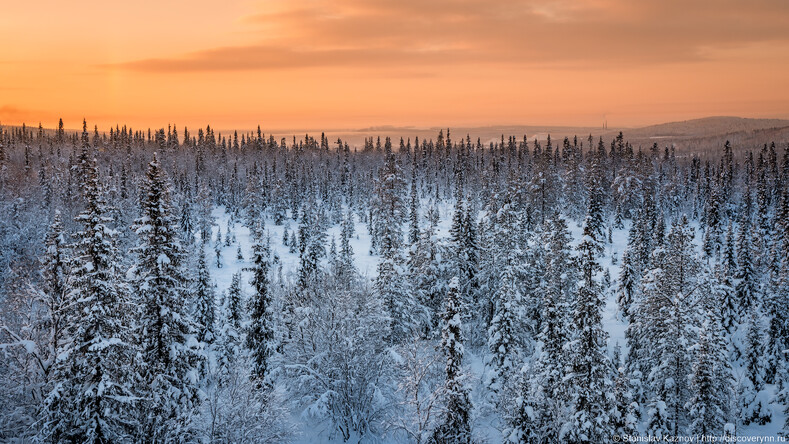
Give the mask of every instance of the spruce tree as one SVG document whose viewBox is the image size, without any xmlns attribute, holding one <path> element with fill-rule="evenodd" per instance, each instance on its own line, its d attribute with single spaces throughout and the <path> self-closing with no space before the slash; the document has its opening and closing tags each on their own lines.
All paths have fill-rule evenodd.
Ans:
<svg viewBox="0 0 789 444">
<path fill-rule="evenodd" d="M 514 407 L 511 412 L 506 418 L 507 426 L 503 431 L 504 442 L 516 444 L 528 444 L 544 442 L 555 442 L 559 439 L 555 435 L 555 430 L 545 427 L 546 422 L 546 416 L 553 420 L 559 418 L 550 416 L 555 413 L 544 406 L 540 407 L 538 403 L 546 400 L 544 392 L 539 392 L 535 395 L 535 391 L 530 384 L 533 379 L 526 366 L 520 372 L 518 383 L 516 387 L 517 393 L 514 399 Z"/>
<path fill-rule="evenodd" d="M 737 242 L 737 265 L 736 276 L 737 280 L 736 287 L 736 294 L 739 311 L 738 316 L 745 317 L 752 310 L 756 303 L 758 296 L 758 284 L 753 265 L 751 250 L 752 246 L 751 235 L 751 225 L 747 218 L 743 218 L 740 224 Z"/>
<path fill-rule="evenodd" d="M 258 387 L 270 384 L 267 380 L 271 370 L 271 365 L 270 361 L 276 347 L 274 340 L 274 316 L 273 303 L 270 291 L 269 271 L 271 266 L 270 261 L 270 251 L 268 239 L 263 239 L 263 233 L 258 229 L 255 234 L 255 242 L 253 246 L 253 256 L 252 260 L 253 266 L 250 270 L 253 274 L 250 283 L 254 290 L 251 300 L 250 325 L 245 344 L 250 351 L 253 363 L 252 374 Z"/>
<path fill-rule="evenodd" d="M 378 275 L 374 283 L 376 291 L 388 310 L 390 318 L 390 343 L 396 343 L 411 336 L 419 322 L 415 317 L 417 313 L 416 302 L 405 278 L 403 251 L 403 238 L 401 225 L 405 218 L 405 207 L 402 195 L 404 184 L 400 168 L 387 142 L 385 156 L 385 163 L 380 172 L 379 180 L 376 186 L 375 216 L 375 231 L 378 237 L 378 250 L 381 256 L 381 260 L 378 265 Z"/>
<path fill-rule="evenodd" d="M 625 319 L 629 319 L 631 314 L 631 308 L 634 302 L 639 281 L 633 262 L 631 250 L 627 248 L 622 255 L 621 270 L 618 280 L 617 293 L 617 301 L 619 309 Z"/>
<path fill-rule="evenodd" d="M 407 264 L 409 283 L 417 303 L 426 313 L 422 328 L 422 334 L 428 337 L 437 336 L 440 329 L 440 318 L 443 308 L 444 296 L 447 290 L 446 264 L 440 260 L 445 246 L 439 244 L 432 222 L 421 231 L 418 243 L 411 248 Z"/>
<path fill-rule="evenodd" d="M 596 198 L 591 198 L 590 203 L 590 212 L 584 224 L 583 237 L 577 248 L 579 255 L 581 277 L 572 318 L 572 326 L 576 332 L 573 339 L 568 345 L 571 371 L 565 379 L 571 388 L 571 415 L 570 422 L 565 428 L 565 438 L 570 442 L 595 443 L 604 441 L 612 436 L 613 428 L 610 415 L 613 403 L 608 394 L 612 392 L 613 384 L 612 380 L 613 366 L 606 352 L 606 341 L 609 335 L 602 329 L 602 310 L 605 304 L 600 286 L 594 277 L 601 268 L 596 258 L 602 249 L 601 232 L 597 227 L 598 222 L 594 217 Z"/>
<path fill-rule="evenodd" d="M 521 303 L 521 296 L 514 265 L 507 265 L 504 270 L 500 282 L 500 287 L 495 297 L 495 304 L 494 315 L 488 333 L 488 347 L 491 353 L 490 364 L 492 371 L 489 386 L 493 392 L 498 392 L 505 386 L 515 367 L 518 353 L 517 325 L 516 320 Z"/>
<path fill-rule="evenodd" d="M 415 163 L 412 167 L 412 174 L 410 187 L 409 204 L 409 224 L 408 241 L 410 244 L 414 244 L 418 241 L 419 235 L 419 198 L 417 188 L 416 166 Z"/>
<path fill-rule="evenodd" d="M 233 328 L 240 334 L 244 318 L 243 297 L 241 285 L 241 273 L 240 271 L 233 274 L 230 286 L 227 293 L 226 303 L 228 315 L 228 319 Z"/>
<path fill-rule="evenodd" d="M 139 242 L 136 251 L 138 259 L 133 275 L 141 309 L 137 333 L 141 357 L 138 363 L 140 378 L 140 390 L 143 396 L 140 414 L 141 436 L 154 441 L 186 439 L 194 433 L 193 419 L 200 402 L 195 375 L 201 364 L 201 356 L 194 336 L 197 331 L 194 321 L 185 308 L 184 299 L 187 294 L 184 265 L 184 253 L 178 234 L 178 227 L 170 198 L 170 186 L 155 154 L 149 165 L 142 188 L 141 215 L 134 223 Z"/>
<path fill-rule="evenodd" d="M 322 222 L 316 202 L 311 202 L 303 208 L 298 233 L 298 248 L 299 256 L 298 279 L 298 287 L 302 292 L 319 279 L 321 272 L 320 262 L 326 255 L 325 249 L 326 235 L 324 224 Z"/>
<path fill-rule="evenodd" d="M 681 220 L 672 224 L 666 239 L 666 245 L 653 253 L 653 264 L 656 268 L 649 271 L 642 281 L 642 301 L 638 309 L 638 318 L 645 320 L 630 337 L 637 338 L 642 349 L 636 366 L 648 379 L 651 392 L 647 431 L 652 436 L 678 435 L 687 425 L 686 403 L 689 398 L 688 376 L 691 372 L 688 347 L 695 342 L 695 328 L 698 324 L 697 309 L 693 309 L 705 298 L 709 288 L 701 262 L 693 250 L 693 231 L 684 215 Z"/>
<path fill-rule="evenodd" d="M 472 406 L 468 389 L 465 384 L 462 366 L 464 352 L 460 306 L 460 297 L 457 276 L 450 281 L 443 316 L 441 349 L 446 359 L 444 393 L 446 404 L 441 420 L 430 439 L 430 443 L 469 443 L 473 442 L 471 431 L 471 414 Z"/>
<path fill-rule="evenodd" d="M 617 374 L 614 387 L 616 403 L 614 412 L 612 410 L 612 425 L 614 429 L 614 434 L 621 437 L 626 436 L 638 435 L 639 411 L 639 405 L 633 398 L 630 380 L 623 366 L 617 369 Z"/>
<path fill-rule="evenodd" d="M 218 240 L 215 244 L 214 249 L 216 260 L 216 267 L 218 268 L 222 268 L 222 245 L 221 241 Z M 218 238 L 221 237 L 221 233 L 218 229 L 218 235 L 217 233 Z"/>
<path fill-rule="evenodd" d="M 732 282 L 732 273 L 735 271 L 724 264 L 715 272 L 717 284 L 713 285 L 713 295 L 720 305 L 720 321 L 722 326 L 729 335 L 733 334 L 739 322 L 739 314 L 740 310 L 735 291 L 734 285 Z"/>
<path fill-rule="evenodd" d="M 341 276 L 341 280 L 350 280 L 351 277 L 355 268 L 354 263 L 354 252 L 350 242 L 351 238 L 353 235 L 353 216 L 352 212 L 348 211 L 341 224 L 340 245 L 338 264 L 339 268 L 336 273 Z"/>
<path fill-rule="evenodd" d="M 82 185 L 85 208 L 76 218 L 83 228 L 76 235 L 74 259 L 70 265 L 67 299 L 75 302 L 63 330 L 73 333 L 66 350 L 56 359 L 52 373 L 53 388 L 45 400 L 45 413 L 38 435 L 42 441 L 99 443 L 127 441 L 134 435 L 135 427 L 133 416 L 136 393 L 132 384 L 134 378 L 127 365 L 135 353 L 129 341 L 129 328 L 127 315 L 132 310 L 123 285 L 118 279 L 120 273 L 117 262 L 118 252 L 115 245 L 115 232 L 107 226 L 113 221 L 107 215 L 106 205 L 95 159 L 86 157 L 82 166 Z M 87 132 L 83 127 L 83 139 L 87 138 Z"/>
<path fill-rule="evenodd" d="M 705 208 L 705 232 L 703 240 L 703 250 L 708 257 L 719 252 L 721 246 L 720 243 L 721 230 L 720 197 L 717 187 L 713 186 Z"/>
<path fill-rule="evenodd" d="M 194 318 L 197 329 L 197 340 L 202 343 L 209 349 L 217 338 L 216 329 L 216 296 L 206 260 L 204 252 L 198 251 L 197 271 L 192 292 L 192 298 L 195 304 Z"/>
<path fill-rule="evenodd" d="M 765 354 L 765 348 L 762 340 L 763 332 L 761 327 L 760 317 L 754 310 L 751 314 L 749 319 L 746 336 L 745 366 L 746 372 L 746 378 L 742 384 L 740 400 L 740 419 L 745 426 L 754 423 L 762 425 L 771 422 L 771 413 L 769 405 L 769 395 L 764 391 L 766 375 L 765 371 L 768 365 Z"/>
<path fill-rule="evenodd" d="M 546 441 L 555 441 L 559 439 L 565 408 L 569 401 L 568 388 L 564 380 L 567 373 L 568 352 L 565 348 L 572 335 L 568 327 L 571 322 L 571 306 L 577 284 L 578 271 L 576 262 L 570 251 L 570 235 L 566 222 L 556 213 L 546 221 L 542 239 L 546 249 L 544 260 L 545 269 L 540 290 L 542 295 L 541 328 L 537 338 L 541 346 L 541 352 L 536 359 L 535 370 L 531 384 L 537 392 L 536 397 L 541 400 L 542 407 L 538 415 L 540 434 Z"/>
<path fill-rule="evenodd" d="M 180 222 L 181 231 L 182 231 L 184 239 L 187 244 L 191 244 L 194 240 L 194 225 L 192 217 L 191 203 L 187 200 L 182 206 L 182 210 Z"/>
<path fill-rule="evenodd" d="M 694 363 L 690 388 L 692 394 L 687 403 L 688 414 L 691 419 L 688 429 L 688 434 L 694 436 L 718 435 L 722 432 L 726 419 L 723 407 L 727 404 L 715 382 L 715 370 L 716 365 L 714 353 L 712 349 L 715 346 L 710 336 L 715 333 L 711 331 L 711 321 L 707 320 L 703 325 L 695 353 Z"/>
<path fill-rule="evenodd" d="M 776 239 L 773 250 L 764 256 L 772 256 L 769 283 L 764 296 L 764 312 L 768 317 L 768 323 L 767 330 L 768 338 L 766 354 L 770 364 L 767 369 L 767 379 L 768 383 L 779 382 L 789 384 L 789 380 L 783 382 L 779 373 L 789 360 L 786 351 L 789 347 L 789 315 L 785 309 L 789 304 L 789 188 L 784 191 L 780 209 L 775 218 L 779 221 Z M 789 373 L 782 376 L 789 377 Z"/>
<path fill-rule="evenodd" d="M 461 197 L 462 192 L 459 188 L 452 219 L 450 231 L 451 256 L 449 259 L 451 262 L 452 273 L 459 277 L 459 288 L 465 305 L 469 306 L 471 302 L 468 298 L 469 288 L 471 284 L 470 280 L 473 275 L 473 271 L 474 264 L 470 263 L 470 258 L 467 249 L 467 241 L 468 229 L 465 218 L 465 204 Z"/>
<path fill-rule="evenodd" d="M 589 202 L 587 210 L 587 214 L 584 223 L 586 229 L 600 244 L 600 249 L 594 254 L 599 255 L 602 251 L 602 244 L 604 241 L 606 193 L 607 188 L 605 148 L 601 137 L 598 145 L 598 149 L 591 155 L 590 161 L 591 163 L 587 178 L 587 185 L 589 196 Z"/>
<path fill-rule="evenodd" d="M 389 343 L 395 344 L 411 336 L 420 322 L 417 318 L 418 311 L 413 293 L 409 290 L 403 267 L 403 260 L 398 252 L 385 253 L 378 265 L 378 275 L 374 283 L 376 291 L 388 311 L 390 323 L 390 332 Z M 382 251 L 387 252 L 391 249 L 389 242 L 383 241 Z"/>
<path fill-rule="evenodd" d="M 726 235 L 724 241 L 724 248 L 722 258 L 722 266 L 729 276 L 733 276 L 737 267 L 735 248 L 735 241 L 734 237 L 733 224 L 729 223 L 727 227 Z"/>
</svg>

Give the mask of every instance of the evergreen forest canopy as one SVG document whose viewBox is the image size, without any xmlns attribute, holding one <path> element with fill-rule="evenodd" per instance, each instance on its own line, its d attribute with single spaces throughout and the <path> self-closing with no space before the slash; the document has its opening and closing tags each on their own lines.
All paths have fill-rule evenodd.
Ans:
<svg viewBox="0 0 789 444">
<path fill-rule="evenodd" d="M 0 440 L 26 442 L 264 442 L 377 440 L 424 443 L 510 442 L 529 443 L 600 443 L 624 436 L 770 435 L 789 431 L 789 148 L 769 142 L 753 146 L 724 145 L 700 152 L 659 145 L 632 146 L 621 133 L 610 141 L 594 136 L 543 140 L 506 136 L 488 143 L 442 131 L 433 139 L 368 138 L 360 148 L 322 136 L 278 140 L 260 131 L 221 137 L 211 129 L 139 131 L 117 127 L 104 134 L 83 124 L 82 132 L 5 127 L 0 134 Z"/>
</svg>

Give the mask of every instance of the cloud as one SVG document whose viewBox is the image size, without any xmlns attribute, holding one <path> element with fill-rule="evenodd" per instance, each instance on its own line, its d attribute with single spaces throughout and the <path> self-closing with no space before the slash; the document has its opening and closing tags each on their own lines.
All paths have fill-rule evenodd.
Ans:
<svg viewBox="0 0 789 444">
<path fill-rule="evenodd" d="M 291 0 L 267 3 L 267 10 L 241 18 L 238 25 L 251 29 L 251 42 L 243 45 L 205 49 L 166 58 L 143 59 L 115 65 L 127 69 L 146 72 L 183 72 L 300 69 L 327 67 L 371 69 L 394 69 L 418 66 L 441 70 L 444 66 L 477 65 L 520 65 L 533 67 L 594 68 L 706 61 L 718 50 L 746 47 L 768 42 L 789 42 L 789 4 L 783 0 L 754 0 L 746 3 L 734 0 L 702 0 L 691 2 L 676 0 L 579 0 L 575 1 L 521 0 L 435 0 L 427 2 L 420 0 Z M 774 55 L 786 59 L 787 55 Z"/>
<path fill-rule="evenodd" d="M 257 70 L 336 66 L 344 66 L 358 63 L 362 61 L 369 64 L 379 66 L 396 62 L 420 63 L 435 60 L 435 56 L 445 61 L 454 55 L 459 55 L 456 51 L 442 50 L 437 54 L 433 54 L 429 51 L 412 51 L 399 49 L 379 50 L 372 48 L 287 48 L 274 46 L 253 45 L 219 48 L 195 52 L 184 57 L 172 59 L 149 59 L 125 63 L 120 66 L 139 71 L 173 72 L 194 71 L 224 71 Z"/>
</svg>

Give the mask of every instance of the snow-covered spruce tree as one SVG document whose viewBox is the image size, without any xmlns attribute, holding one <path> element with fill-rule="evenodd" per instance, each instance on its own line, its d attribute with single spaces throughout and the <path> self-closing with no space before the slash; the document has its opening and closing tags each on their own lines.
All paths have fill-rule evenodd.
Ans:
<svg viewBox="0 0 789 444">
<path fill-rule="evenodd" d="M 789 437 L 789 383 L 785 382 L 789 380 L 789 371 L 786 360 L 781 362 L 779 368 L 776 372 L 776 378 L 780 381 L 782 381 L 782 385 L 781 389 L 774 399 L 784 406 L 783 412 L 787 418 L 784 423 L 781 434 L 785 437 Z"/>
<path fill-rule="evenodd" d="M 654 228 L 653 239 L 653 243 L 656 248 L 661 246 L 664 244 L 666 231 L 665 224 L 665 216 L 661 213 L 656 215 L 657 220 Z"/>
<path fill-rule="evenodd" d="M 443 322 L 441 348 L 446 359 L 444 392 L 445 400 L 445 407 L 440 423 L 434 430 L 429 443 L 472 443 L 471 414 L 472 406 L 468 389 L 465 384 L 462 368 L 462 362 L 464 353 L 460 307 L 460 296 L 458 286 L 458 280 L 455 276 L 450 282 L 443 315 Z"/>
<path fill-rule="evenodd" d="M 316 202 L 311 201 L 302 208 L 300 224 L 298 231 L 298 249 L 299 255 L 298 278 L 298 288 L 302 291 L 317 281 L 321 274 L 321 269 L 320 262 L 326 255 L 325 249 L 326 235 L 325 227 L 322 222 Z"/>
<path fill-rule="evenodd" d="M 720 252 L 721 244 L 721 222 L 722 217 L 720 213 L 720 195 L 717 187 L 713 186 L 710 190 L 710 194 L 707 200 L 705 208 L 705 230 L 703 240 L 703 250 L 707 256 L 711 256 Z"/>
<path fill-rule="evenodd" d="M 751 251 L 753 247 L 752 242 L 752 227 L 748 218 L 744 217 L 740 222 L 737 243 L 737 263 L 738 267 L 736 271 L 736 294 L 739 311 L 738 315 L 742 318 L 747 317 L 749 313 L 756 304 L 758 296 L 758 282 L 755 273 Z"/>
<path fill-rule="evenodd" d="M 202 245 L 208 245 L 211 239 L 212 226 L 213 226 L 215 222 L 212 214 L 214 198 L 212 198 L 212 194 L 205 180 L 201 180 L 198 185 L 197 202 L 198 202 L 196 214 L 198 231 L 200 234 Z"/>
<path fill-rule="evenodd" d="M 478 303 L 477 298 L 479 290 L 478 278 L 479 264 L 478 225 L 476 221 L 476 217 L 471 205 L 466 205 L 466 212 L 464 216 L 463 249 L 466 265 L 465 269 L 467 281 L 467 294 L 472 304 L 477 305 Z"/>
<path fill-rule="evenodd" d="M 217 305 L 216 296 L 203 249 L 199 247 L 195 250 L 198 257 L 197 268 L 191 291 L 191 298 L 194 304 L 194 309 L 192 315 L 196 325 L 196 337 L 202 348 L 205 359 L 201 368 L 201 374 L 205 375 L 210 368 L 216 365 L 215 347 L 214 346 L 218 338 L 217 329 Z"/>
<path fill-rule="evenodd" d="M 232 216 L 231 217 L 231 223 L 228 223 L 225 234 L 224 241 L 224 246 L 227 247 L 231 246 L 234 241 L 234 234 L 231 230 Z"/>
<path fill-rule="evenodd" d="M 384 303 L 389 315 L 390 325 L 390 333 L 389 342 L 395 344 L 411 336 L 417 327 L 422 323 L 419 318 L 419 310 L 413 295 L 408 286 L 403 267 L 403 259 L 399 252 L 391 250 L 391 243 L 383 236 L 381 243 L 382 260 L 378 266 L 378 275 L 375 281 L 376 292 Z"/>
<path fill-rule="evenodd" d="M 194 301 L 195 305 L 194 319 L 197 327 L 197 337 L 198 341 L 208 344 L 212 344 L 216 338 L 216 296 L 204 252 L 198 252 L 197 271 L 192 292 L 192 297 Z"/>
<path fill-rule="evenodd" d="M 651 181 L 645 181 L 643 185 L 641 207 L 633 221 L 631 228 L 628 234 L 628 244 L 627 248 L 632 255 L 633 260 L 632 264 L 638 276 L 642 276 L 645 271 L 651 268 L 651 253 L 656 248 L 658 230 L 656 229 L 658 225 L 658 212 L 656 208 L 654 187 Z"/>
<path fill-rule="evenodd" d="M 746 377 L 742 384 L 739 402 L 740 406 L 740 419 L 745 426 L 754 423 L 762 425 L 771 422 L 771 412 L 769 406 L 769 394 L 764 390 L 765 384 L 767 361 L 765 354 L 765 348 L 762 339 L 764 333 L 761 324 L 761 316 L 757 310 L 751 310 L 747 326 L 745 359 Z"/>
<path fill-rule="evenodd" d="M 533 201 L 531 205 L 536 213 L 536 222 L 542 224 L 546 218 L 550 215 L 557 202 L 557 186 L 558 179 L 553 157 L 553 149 L 551 140 L 549 135 L 545 149 L 542 151 L 536 140 L 533 166 L 531 174 L 531 179 L 528 183 L 528 188 Z"/>
<path fill-rule="evenodd" d="M 777 227 L 776 239 L 772 251 L 762 253 L 770 262 L 770 272 L 769 281 L 764 292 L 763 300 L 764 314 L 768 316 L 766 354 L 769 361 L 766 378 L 768 383 L 779 382 L 785 382 L 789 387 L 789 381 L 782 381 L 778 374 L 789 360 L 786 350 L 789 349 L 789 314 L 785 308 L 789 303 L 789 187 L 784 192 L 781 201 L 781 205 L 776 215 Z M 784 377 L 789 377 L 789 374 L 783 374 Z M 786 431 L 789 433 L 789 423 Z"/>
<path fill-rule="evenodd" d="M 418 193 L 415 156 L 412 166 L 412 173 L 409 196 L 409 221 L 408 242 L 411 244 L 418 242 L 420 232 L 419 225 L 419 197 Z"/>
<path fill-rule="evenodd" d="M 624 367 L 617 368 L 617 374 L 614 387 L 615 399 L 615 408 L 611 413 L 614 435 L 620 436 L 633 435 L 638 435 L 638 425 L 640 417 L 639 408 L 639 404 L 634 400 L 629 377 Z"/>
<path fill-rule="evenodd" d="M 570 250 L 570 235 L 566 221 L 556 212 L 552 218 L 547 220 L 543 231 L 544 257 L 545 269 L 540 290 L 542 297 L 541 327 L 537 340 L 541 347 L 534 366 L 534 373 L 530 384 L 536 393 L 536 397 L 541 400 L 541 407 L 537 413 L 540 433 L 543 438 L 549 441 L 558 440 L 561 427 L 565 419 L 566 409 L 569 400 L 566 386 L 564 382 L 568 355 L 565 347 L 573 333 L 569 330 L 571 311 L 571 303 L 575 296 L 578 274 L 577 265 Z"/>
<path fill-rule="evenodd" d="M 219 336 L 219 348 L 221 352 L 220 361 L 220 366 L 226 370 L 233 366 L 240 355 L 245 341 L 243 326 L 245 319 L 244 299 L 241 286 L 241 273 L 240 271 L 233 274 L 230 286 L 224 295 L 221 303 L 219 316 L 221 325 Z"/>
<path fill-rule="evenodd" d="M 736 427 L 738 412 L 737 413 L 735 383 L 734 374 L 731 363 L 733 348 L 733 340 L 723 326 L 726 319 L 725 315 L 726 310 L 725 305 L 720 304 L 721 297 L 714 295 L 717 287 L 713 286 L 710 295 L 702 299 L 702 306 L 696 310 L 702 318 L 702 322 L 707 319 L 707 332 L 711 347 L 713 367 L 713 386 L 720 402 L 718 406 L 721 410 L 724 423 L 720 434 L 729 434 L 734 432 Z M 726 286 L 726 291 L 733 297 L 734 289 Z M 703 279 L 702 284 L 706 284 Z"/>
<path fill-rule="evenodd" d="M 549 409 L 544 407 L 545 397 L 545 392 L 532 387 L 531 382 L 535 379 L 528 365 L 524 365 L 519 371 L 517 382 L 514 386 L 516 392 L 513 397 L 513 402 L 509 411 L 505 411 L 504 416 L 506 426 L 503 431 L 504 442 L 509 443 L 528 444 L 544 442 L 557 442 L 551 436 L 552 430 L 544 429 L 544 424 L 549 423 L 541 416 L 550 414 Z"/>
<path fill-rule="evenodd" d="M 180 225 L 183 237 L 186 243 L 194 243 L 194 230 L 195 230 L 192 212 L 192 205 L 191 198 L 187 195 L 186 199 L 183 201 L 181 210 Z"/>
<path fill-rule="evenodd" d="M 612 435 L 613 429 L 610 414 L 613 404 L 613 366 L 606 352 L 606 342 L 608 335 L 602 327 L 602 310 L 605 304 L 599 283 L 594 277 L 601 268 L 596 258 L 603 248 L 600 233 L 596 226 L 599 222 L 593 216 L 598 210 L 594 208 L 602 203 L 593 194 L 590 199 L 590 210 L 583 227 L 583 237 L 577 249 L 579 255 L 580 283 L 577 293 L 571 324 L 576 332 L 568 345 L 570 373 L 564 378 L 570 389 L 570 416 L 562 431 L 562 437 L 569 442 L 593 443 L 606 441 Z"/>
<path fill-rule="evenodd" d="M 718 265 L 715 275 L 716 284 L 714 284 L 712 289 L 714 297 L 720 307 L 720 323 L 729 335 L 734 333 L 739 322 L 739 309 L 733 282 L 732 281 L 732 273 L 735 271 L 724 263 Z"/>
<path fill-rule="evenodd" d="M 341 222 L 340 244 L 340 248 L 338 253 L 337 268 L 335 272 L 340 280 L 349 280 L 353 277 L 354 271 L 354 252 L 352 247 L 350 244 L 350 240 L 353 235 L 353 213 L 349 210 Z"/>
<path fill-rule="evenodd" d="M 653 269 L 647 273 L 642 281 L 642 299 L 635 317 L 643 323 L 631 324 L 632 329 L 628 332 L 629 338 L 635 338 L 640 349 L 639 353 L 630 355 L 632 369 L 636 369 L 646 376 L 650 390 L 647 432 L 652 436 L 678 435 L 687 426 L 687 411 L 685 406 L 690 394 L 688 383 L 691 358 L 688 347 L 696 342 L 695 328 L 699 323 L 697 306 L 709 293 L 709 286 L 700 261 L 693 247 L 693 229 L 684 216 L 681 220 L 673 223 L 667 236 L 665 246 L 656 250 L 652 257 Z"/>
<path fill-rule="evenodd" d="M 488 331 L 488 347 L 491 353 L 488 365 L 492 368 L 488 386 L 492 392 L 497 393 L 507 386 L 507 381 L 510 377 L 518 361 L 519 349 L 518 342 L 517 319 L 522 301 L 515 264 L 507 264 L 502 272 L 499 288 L 495 297 L 494 315 Z"/>
<path fill-rule="evenodd" d="M 724 238 L 724 242 L 721 260 L 721 264 L 724 270 L 726 270 L 729 276 L 733 276 L 737 269 L 737 261 L 735 249 L 735 237 L 732 223 L 728 223 L 726 234 Z"/>
<path fill-rule="evenodd" d="M 378 240 L 379 247 L 383 237 L 388 237 L 392 243 L 391 249 L 401 250 L 403 240 L 401 225 L 406 219 L 406 206 L 404 197 L 405 185 L 402 170 L 388 142 L 384 155 L 384 164 L 379 171 L 371 211 L 373 215 L 373 234 Z"/>
<path fill-rule="evenodd" d="M 483 326 L 488 327 L 493 315 L 493 294 L 496 290 L 500 271 L 497 265 L 501 249 L 497 247 L 494 236 L 497 225 L 496 215 L 499 211 L 499 202 L 494 194 L 489 197 L 479 224 L 479 241 L 480 249 L 478 282 L 480 286 L 478 304 L 475 308 L 479 313 Z"/>
<path fill-rule="evenodd" d="M 255 230 L 252 262 L 254 266 L 249 269 L 253 274 L 250 283 L 254 290 L 250 302 L 251 307 L 249 328 L 246 339 L 246 345 L 250 352 L 253 363 L 252 375 L 255 380 L 256 385 L 260 387 L 269 385 L 267 378 L 272 370 L 270 360 L 276 348 L 274 341 L 274 315 L 272 297 L 270 293 L 270 283 L 268 275 L 271 267 L 269 242 L 260 229 Z"/>
<path fill-rule="evenodd" d="M 221 234 L 221 230 L 218 229 L 217 234 L 217 241 L 214 246 L 214 251 L 216 260 L 215 264 L 217 268 L 222 268 L 223 264 L 222 259 L 222 251 Z"/>
<path fill-rule="evenodd" d="M 720 435 L 723 431 L 723 427 L 727 420 L 724 410 L 728 403 L 716 383 L 716 357 L 713 349 L 715 340 L 710 337 L 715 335 L 714 329 L 715 320 L 708 319 L 702 326 L 694 355 L 694 362 L 690 387 L 691 395 L 687 402 L 686 407 L 691 421 L 687 430 L 688 435 L 695 436 Z"/>
<path fill-rule="evenodd" d="M 287 209 L 287 205 L 285 197 L 286 193 L 281 179 L 278 178 L 274 180 L 271 196 L 272 203 L 271 204 L 271 211 L 275 226 L 280 226 L 285 222 Z"/>
<path fill-rule="evenodd" d="M 115 232 L 106 226 L 113 221 L 108 216 L 95 159 L 87 158 L 83 166 L 82 185 L 85 208 L 75 219 L 82 224 L 82 230 L 77 232 L 73 259 L 67 285 L 68 291 L 66 298 L 74 302 L 63 329 L 72 335 L 66 349 L 56 358 L 52 371 L 52 390 L 47 396 L 37 439 L 47 442 L 83 442 L 88 443 L 121 442 L 130 439 L 135 430 L 133 378 L 127 364 L 133 357 L 133 349 L 129 342 L 128 313 L 132 312 L 125 289 L 118 277 L 121 273 L 117 266 L 118 254 L 115 244 Z M 83 125 L 83 141 L 88 138 L 86 129 Z"/>
<path fill-rule="evenodd" d="M 506 267 L 510 267 L 517 281 L 516 285 L 523 299 L 518 309 L 523 316 L 518 316 L 520 325 L 515 329 L 522 335 L 534 332 L 534 322 L 538 314 L 535 294 L 536 278 L 541 273 L 532 251 L 524 224 L 524 214 L 519 205 L 519 180 L 513 175 L 508 180 L 508 190 L 491 199 L 486 211 L 495 211 L 495 214 L 490 214 L 485 222 L 485 245 L 483 257 L 484 266 L 480 270 L 478 282 L 482 283 L 479 300 L 473 309 L 481 313 L 475 320 L 488 331 L 492 323 L 496 308 L 496 299 L 501 287 L 501 278 Z M 471 342 L 476 344 L 474 332 L 472 329 Z M 481 344 L 485 344 L 487 338 L 483 336 Z M 501 248 L 504 244 L 508 248 Z"/>
<path fill-rule="evenodd" d="M 384 303 L 390 318 L 390 343 L 397 343 L 411 336 L 420 322 L 418 318 L 419 311 L 413 294 L 408 287 L 404 267 L 402 230 L 401 225 L 405 217 L 405 208 L 402 195 L 403 181 L 401 172 L 394 155 L 388 147 L 385 160 L 376 189 L 376 203 L 375 208 L 381 260 L 378 265 L 378 275 L 375 280 L 375 288 L 380 298 Z"/>
<path fill-rule="evenodd" d="M 418 242 L 410 248 L 407 266 L 409 284 L 415 296 L 418 306 L 425 311 L 425 317 L 421 326 L 421 333 L 426 337 L 437 337 L 440 333 L 440 318 L 443 307 L 444 296 L 447 290 L 448 281 L 447 276 L 447 265 L 442 259 L 446 246 L 439 241 L 432 223 L 428 223 L 421 231 Z"/>
<path fill-rule="evenodd" d="M 636 292 L 639 285 L 640 279 L 636 272 L 633 262 L 631 250 L 628 248 L 622 253 L 621 271 L 618 279 L 617 292 L 617 303 L 620 311 L 624 319 L 629 319 L 632 305 L 637 296 Z"/>
<path fill-rule="evenodd" d="M 586 179 L 589 196 L 589 203 L 586 217 L 584 221 L 584 225 L 589 233 L 593 236 L 596 241 L 600 243 L 600 247 L 595 254 L 600 255 L 603 250 L 602 245 L 605 239 L 605 216 L 607 196 L 606 162 L 605 147 L 601 138 L 599 142 L 597 150 L 590 154 L 590 165 Z"/>
<path fill-rule="evenodd" d="M 450 230 L 449 243 L 451 247 L 449 257 L 451 273 L 456 274 L 459 278 L 459 288 L 464 305 L 473 308 L 476 304 L 476 294 L 478 290 L 477 276 L 478 264 L 478 253 L 476 237 L 476 226 L 468 206 L 462 198 L 462 188 L 458 188 L 455 207 L 452 218 L 452 224 Z"/>
<path fill-rule="evenodd" d="M 134 287 L 138 293 L 138 303 L 141 308 L 136 332 L 140 356 L 136 363 L 139 379 L 139 391 L 142 398 L 138 419 L 140 424 L 139 439 L 151 441 L 169 441 L 190 439 L 194 432 L 193 418 L 199 406 L 200 399 L 196 382 L 202 359 L 195 336 L 197 328 L 184 303 L 187 293 L 184 265 L 184 252 L 179 240 L 177 223 L 170 200 L 170 186 L 155 154 L 148 167 L 142 188 L 141 217 L 134 222 L 139 241 L 136 251 L 138 260 L 132 271 Z"/>
<path fill-rule="evenodd" d="M 449 241 L 452 247 L 451 257 L 447 258 L 453 261 L 454 273 L 463 274 L 458 278 L 461 291 L 464 283 L 461 279 L 465 280 L 465 254 L 463 254 L 464 234 L 465 229 L 463 221 L 464 212 L 463 192 L 462 185 L 458 185 L 455 198 L 455 207 L 452 213 L 452 224 L 449 229 Z"/>
<path fill-rule="evenodd" d="M 725 243 L 721 261 L 716 269 L 716 279 L 718 283 L 713 290 L 718 294 L 717 299 L 720 303 L 721 324 L 728 334 L 732 334 L 740 320 L 739 315 L 741 311 L 735 289 L 734 279 L 737 273 L 738 266 L 736 260 L 734 241 L 733 225 L 729 222 L 725 239 Z"/>
</svg>

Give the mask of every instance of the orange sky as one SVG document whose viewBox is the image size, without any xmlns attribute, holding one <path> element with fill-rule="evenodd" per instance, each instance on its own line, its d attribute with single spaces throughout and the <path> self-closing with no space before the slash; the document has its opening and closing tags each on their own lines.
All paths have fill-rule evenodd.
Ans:
<svg viewBox="0 0 789 444">
<path fill-rule="evenodd" d="M 221 129 L 278 128 L 356 128 L 377 125 L 456 126 L 504 124 L 554 124 L 599 126 L 606 117 L 610 126 L 632 126 L 713 115 L 789 118 L 789 3 L 785 0 L 356 0 L 224 0 L 138 0 L 133 2 L 31 0 L 5 2 L 0 16 L 0 123 L 54 126 L 61 115 L 67 127 L 78 128 L 83 117 L 103 128 L 119 123 L 140 127 L 161 127 L 171 123 L 194 128 L 208 124 Z"/>
</svg>

